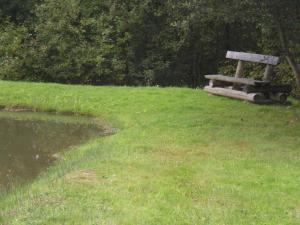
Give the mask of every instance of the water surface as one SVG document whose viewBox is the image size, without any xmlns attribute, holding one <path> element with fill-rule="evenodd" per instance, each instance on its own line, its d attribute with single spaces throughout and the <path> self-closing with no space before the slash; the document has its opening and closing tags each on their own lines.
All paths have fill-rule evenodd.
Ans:
<svg viewBox="0 0 300 225">
<path fill-rule="evenodd" d="M 91 122 L 91 118 L 72 116 L 65 116 L 53 114 L 39 113 L 28 113 L 20 112 L 16 113 L 6 112 L 0 112 L 0 190 L 9 187 L 14 184 L 28 181 L 36 177 L 41 171 L 49 166 L 52 162 L 56 160 L 60 152 L 69 148 L 72 146 L 80 144 L 94 137 L 102 135 L 102 130 Z"/>
</svg>

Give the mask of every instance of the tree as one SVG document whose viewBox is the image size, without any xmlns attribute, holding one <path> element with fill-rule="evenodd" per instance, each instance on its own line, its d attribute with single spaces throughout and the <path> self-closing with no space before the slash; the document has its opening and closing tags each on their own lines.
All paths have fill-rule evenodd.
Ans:
<svg viewBox="0 0 300 225">
<path fill-rule="evenodd" d="M 298 41 L 299 33 L 299 3 L 292 0 L 283 1 L 275 0 L 188 0 L 184 1 L 170 0 L 163 1 L 157 0 L 103 0 L 99 1 L 89 0 L 29 0 L 25 1 L 15 0 L 9 1 L 5 0 L 0 8 L 0 16 L 2 20 L 0 24 L 0 78 L 5 79 L 71 83 L 79 83 L 101 85 L 111 84 L 118 85 L 150 85 L 199 87 L 205 84 L 204 74 L 216 73 L 220 67 L 227 71 L 231 71 L 231 65 L 224 63 L 226 50 L 262 52 L 273 54 L 281 54 L 286 56 L 299 82 L 299 67 L 297 63 L 297 54 L 300 50 Z"/>
<path fill-rule="evenodd" d="M 295 0 L 278 1 L 271 0 L 273 1 L 267 0 L 264 5 L 261 3 L 262 7 L 270 19 L 264 26 L 269 26 L 272 33 L 277 33 L 277 37 L 279 41 L 281 49 L 283 54 L 286 58 L 295 76 L 298 88 L 300 88 L 300 68 L 296 59 L 295 55 L 295 51 L 299 51 L 300 21 L 300 6 L 299 2 Z"/>
<path fill-rule="evenodd" d="M 271 50 L 271 52 L 279 53 L 286 58 L 294 74 L 298 90 L 300 87 L 300 68 L 296 57 L 300 52 L 299 38 L 300 34 L 300 6 L 299 1 L 295 0 L 246 0 L 242 1 L 237 1 L 241 10 L 245 12 L 250 20 L 255 22 L 262 32 L 262 38 L 263 48 Z"/>
<path fill-rule="evenodd" d="M 21 24 L 29 18 L 33 19 L 34 15 L 34 11 L 35 5 L 41 2 L 41 0 L 1 0 L 0 9 L 0 18 L 8 18 L 13 22 L 19 24 Z"/>
</svg>

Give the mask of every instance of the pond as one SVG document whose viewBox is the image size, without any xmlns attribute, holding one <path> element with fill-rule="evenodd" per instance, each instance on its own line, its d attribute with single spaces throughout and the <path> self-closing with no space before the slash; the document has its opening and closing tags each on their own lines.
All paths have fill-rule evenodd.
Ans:
<svg viewBox="0 0 300 225">
<path fill-rule="evenodd" d="M 82 143 L 94 137 L 103 135 L 103 129 L 93 123 L 91 118 L 76 116 L 66 116 L 54 114 L 26 112 L 4 112 L 0 111 L 0 190 L 7 189 L 13 185 L 25 182 L 37 177 L 42 170 L 48 167 L 58 158 L 60 152 L 74 146 Z"/>
</svg>

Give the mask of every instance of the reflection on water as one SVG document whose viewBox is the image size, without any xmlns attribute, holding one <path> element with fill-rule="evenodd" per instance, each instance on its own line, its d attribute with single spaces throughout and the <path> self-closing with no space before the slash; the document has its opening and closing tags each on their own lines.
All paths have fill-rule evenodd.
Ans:
<svg viewBox="0 0 300 225">
<path fill-rule="evenodd" d="M 35 113 L 14 113 L 0 112 L 0 190 L 5 187 L 6 188 L 17 181 L 22 182 L 29 180 L 37 176 L 41 170 L 45 168 L 54 161 L 58 152 L 71 146 L 79 144 L 91 138 L 102 134 L 102 130 L 91 123 L 89 119 L 85 118 L 69 116 L 63 116 Z"/>
</svg>

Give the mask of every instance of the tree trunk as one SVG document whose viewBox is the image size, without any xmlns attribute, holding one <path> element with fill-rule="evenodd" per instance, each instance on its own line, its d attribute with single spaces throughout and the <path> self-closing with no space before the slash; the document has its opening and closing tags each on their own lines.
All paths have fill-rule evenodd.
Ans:
<svg viewBox="0 0 300 225">
<path fill-rule="evenodd" d="M 290 66 L 291 67 L 296 79 L 298 89 L 299 87 L 300 89 L 300 68 L 296 61 L 295 57 L 291 54 L 288 54 L 286 57 L 288 62 Z"/>
<path fill-rule="evenodd" d="M 197 86 L 197 82 L 198 84 L 197 79 L 198 76 L 197 71 L 197 65 L 198 67 L 197 63 L 198 59 L 197 61 L 197 55 L 196 48 L 194 48 L 193 53 L 192 62 L 193 60 L 192 65 L 192 70 L 193 84 L 193 88 L 196 88 Z"/>
<path fill-rule="evenodd" d="M 278 27 L 278 31 L 279 37 L 283 51 L 285 52 L 285 56 L 293 72 L 296 79 L 297 88 L 300 89 L 300 68 L 293 53 L 289 51 L 288 41 L 285 33 L 280 23 L 279 22 L 277 23 Z"/>
<path fill-rule="evenodd" d="M 282 49 L 284 51 L 285 55 L 286 58 L 292 70 L 296 80 L 296 83 L 298 91 L 300 90 L 300 68 L 298 64 L 295 56 L 290 50 L 289 45 L 289 41 L 287 35 L 288 35 L 286 31 L 285 26 L 281 23 L 280 18 L 282 18 L 283 17 L 280 12 L 281 11 L 277 6 L 276 8 L 276 14 L 274 15 L 275 23 L 276 24 L 279 38 Z"/>
</svg>

